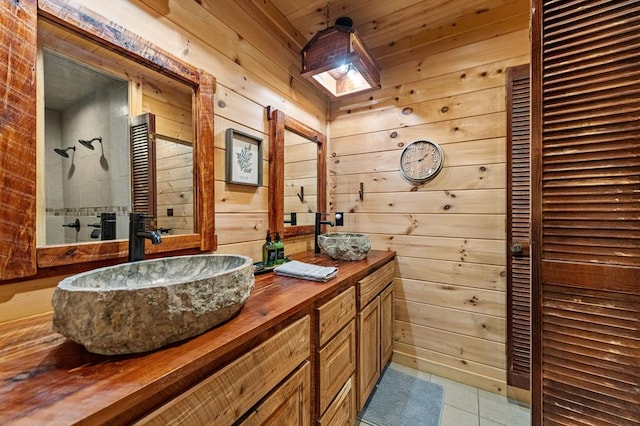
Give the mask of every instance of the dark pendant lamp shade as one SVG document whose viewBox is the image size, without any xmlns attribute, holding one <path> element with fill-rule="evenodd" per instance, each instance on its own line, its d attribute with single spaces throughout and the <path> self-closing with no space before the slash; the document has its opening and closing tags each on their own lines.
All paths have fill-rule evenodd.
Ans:
<svg viewBox="0 0 640 426">
<path fill-rule="evenodd" d="M 335 98 L 351 94 L 380 88 L 380 71 L 379 67 L 355 31 L 350 18 L 339 18 L 333 26 L 319 32 L 308 42 L 301 52 L 302 60 L 302 68 L 301 75 L 309 80 L 326 93 Z"/>
</svg>

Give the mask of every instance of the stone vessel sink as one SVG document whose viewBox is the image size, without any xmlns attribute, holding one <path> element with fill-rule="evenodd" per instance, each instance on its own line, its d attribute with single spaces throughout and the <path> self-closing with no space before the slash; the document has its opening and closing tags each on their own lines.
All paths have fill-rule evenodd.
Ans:
<svg viewBox="0 0 640 426">
<path fill-rule="evenodd" d="M 328 233 L 318 235 L 318 245 L 332 258 L 338 260 L 361 260 L 367 257 L 368 252 L 371 247 L 368 235 L 357 233 Z"/>
<path fill-rule="evenodd" d="M 164 258 L 123 264 L 93 270 L 68 277 L 59 283 L 53 294 L 53 329 L 85 347 L 89 352 L 108 355 L 136 353 L 149 351 L 199 334 L 229 319 L 239 311 L 248 297 L 255 283 L 252 259 L 245 256 L 213 254 Z"/>
</svg>

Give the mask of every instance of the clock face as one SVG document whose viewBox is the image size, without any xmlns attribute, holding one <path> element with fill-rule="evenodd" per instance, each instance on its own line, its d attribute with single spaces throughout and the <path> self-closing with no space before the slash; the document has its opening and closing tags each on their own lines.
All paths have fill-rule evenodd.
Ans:
<svg viewBox="0 0 640 426">
<path fill-rule="evenodd" d="M 411 143 L 405 147 L 400 156 L 400 170 L 404 178 L 415 183 L 422 183 L 434 178 L 439 173 L 443 166 L 444 162 L 444 154 L 442 148 L 437 144 L 433 142 L 425 140 L 420 140 Z"/>
</svg>

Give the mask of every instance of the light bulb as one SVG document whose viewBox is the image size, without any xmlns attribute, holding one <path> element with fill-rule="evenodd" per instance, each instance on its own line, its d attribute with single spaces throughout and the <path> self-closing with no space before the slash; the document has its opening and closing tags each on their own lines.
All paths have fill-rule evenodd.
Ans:
<svg viewBox="0 0 640 426">
<path fill-rule="evenodd" d="M 341 64 L 337 69 L 338 72 L 342 74 L 343 74 L 347 73 L 350 69 L 351 68 L 349 64 Z"/>
</svg>

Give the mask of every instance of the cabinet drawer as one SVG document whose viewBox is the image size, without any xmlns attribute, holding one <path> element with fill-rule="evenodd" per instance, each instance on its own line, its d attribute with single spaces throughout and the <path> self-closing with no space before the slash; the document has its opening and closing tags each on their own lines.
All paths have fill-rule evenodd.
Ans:
<svg viewBox="0 0 640 426">
<path fill-rule="evenodd" d="M 303 426 L 310 425 L 310 362 L 305 362 L 303 366 L 294 373 L 289 379 L 270 394 L 259 406 L 254 409 L 244 422 L 240 423 L 244 426 L 272 425 Z"/>
<path fill-rule="evenodd" d="M 306 316 L 292 324 L 209 377 L 142 419 L 138 424 L 157 424 L 161 425 L 174 424 L 231 424 L 237 420 L 310 356 L 310 317 Z"/>
<path fill-rule="evenodd" d="M 355 318 L 348 325 L 319 352 L 319 393 L 320 413 L 324 412 L 327 407 L 342 387 L 348 378 L 352 375 L 355 370 L 356 364 L 356 337 Z"/>
<path fill-rule="evenodd" d="M 377 270 L 358 282 L 359 290 L 359 295 L 360 309 L 362 309 L 382 291 L 389 283 L 393 281 L 394 269 L 395 265 L 394 262 L 389 262 Z"/>
<path fill-rule="evenodd" d="M 355 287 L 350 287 L 349 289 L 341 293 L 330 301 L 318 308 L 319 326 L 319 343 L 321 347 L 351 320 L 355 317 L 356 310 L 355 303 Z"/>
<path fill-rule="evenodd" d="M 355 423 L 356 409 L 355 376 L 351 376 L 344 385 L 334 400 L 327 409 L 325 413 L 318 422 L 319 426 L 337 426 L 352 425 Z"/>
</svg>

